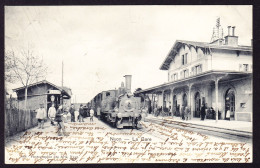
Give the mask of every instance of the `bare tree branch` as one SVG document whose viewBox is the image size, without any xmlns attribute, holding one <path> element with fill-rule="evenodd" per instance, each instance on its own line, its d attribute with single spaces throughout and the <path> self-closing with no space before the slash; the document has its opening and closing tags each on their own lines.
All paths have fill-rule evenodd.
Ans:
<svg viewBox="0 0 260 168">
<path fill-rule="evenodd" d="M 32 50 L 28 48 L 26 52 L 23 48 L 20 53 L 16 53 L 12 50 L 13 51 L 6 51 L 5 56 L 5 71 L 6 69 L 5 77 L 6 81 L 14 82 L 17 81 L 21 83 L 25 88 L 25 100 L 27 100 L 27 90 L 28 86 L 38 79 L 43 78 L 47 75 L 47 67 L 39 56 L 35 55 L 33 51 Z M 26 108 L 26 104 L 25 102 L 25 106 Z"/>
</svg>

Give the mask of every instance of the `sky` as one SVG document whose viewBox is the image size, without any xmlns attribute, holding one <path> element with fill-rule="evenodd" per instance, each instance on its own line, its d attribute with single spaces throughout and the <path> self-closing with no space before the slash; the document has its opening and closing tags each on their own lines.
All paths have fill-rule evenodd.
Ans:
<svg viewBox="0 0 260 168">
<path fill-rule="evenodd" d="M 251 45 L 252 33 L 252 6 L 176 6 L 172 5 L 168 6 L 157 6 L 152 6 L 5 6 L 5 50 L 13 50 L 16 52 L 29 48 L 42 58 L 48 67 L 48 73 L 45 79 L 56 85 L 61 86 L 62 74 L 62 60 L 64 64 L 64 85 L 72 89 L 72 102 L 85 103 L 89 102 L 95 95 L 104 90 L 108 90 L 118 88 L 125 80 L 123 75 L 132 75 L 132 92 L 137 88 L 146 89 L 167 82 L 167 71 L 159 70 L 160 66 L 176 40 L 184 40 L 204 42 L 210 42 L 214 25 L 215 27 L 217 17 L 220 17 L 220 21 L 224 31 L 224 36 L 227 35 L 227 26 L 236 26 L 235 34 L 239 36 L 238 43 L 241 45 Z M 12 84 L 6 82 L 6 87 L 10 93 L 12 89 L 22 86 L 19 82 Z"/>
</svg>

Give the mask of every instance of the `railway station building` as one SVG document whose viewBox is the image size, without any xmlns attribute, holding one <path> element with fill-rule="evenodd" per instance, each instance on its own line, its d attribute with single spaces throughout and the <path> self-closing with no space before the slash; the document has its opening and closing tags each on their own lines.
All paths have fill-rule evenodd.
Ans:
<svg viewBox="0 0 260 168">
<path fill-rule="evenodd" d="M 136 95 L 141 94 L 149 96 L 153 110 L 156 107 L 162 107 L 163 110 L 168 109 L 172 116 L 179 116 L 182 105 L 189 107 L 191 112 L 191 118 L 200 118 L 200 110 L 203 104 L 208 108 L 212 107 L 215 111 L 219 111 L 220 114 L 211 119 L 226 119 L 226 114 L 229 109 L 230 113 L 230 120 L 243 121 L 252 121 L 252 51 L 252 46 L 246 46 L 238 45 L 238 41 L 239 37 L 235 35 L 235 27 L 228 26 L 228 35 L 223 38 L 223 30 L 218 23 L 214 30 L 212 37 L 211 42 L 204 42 L 177 40 L 172 47 L 160 66 L 160 70 L 168 71 L 168 81 L 163 84 L 135 92 Z"/>
<path fill-rule="evenodd" d="M 44 108 L 48 110 L 51 106 L 53 103 L 57 109 L 58 105 L 62 103 L 62 98 L 64 107 L 66 107 L 70 106 L 71 102 L 71 98 L 72 92 L 70 88 L 57 86 L 52 83 L 47 81 L 48 80 L 44 80 L 32 84 L 28 86 L 27 93 L 27 108 L 31 110 L 34 110 L 40 107 L 40 103 L 44 104 Z M 18 108 L 24 108 L 25 98 L 25 87 L 20 87 L 12 90 L 16 92 L 18 101 Z"/>
</svg>

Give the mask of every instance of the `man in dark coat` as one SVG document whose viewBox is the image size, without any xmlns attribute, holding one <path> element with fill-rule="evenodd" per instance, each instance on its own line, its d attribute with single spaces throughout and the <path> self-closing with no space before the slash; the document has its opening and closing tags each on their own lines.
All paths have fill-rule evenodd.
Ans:
<svg viewBox="0 0 260 168">
<path fill-rule="evenodd" d="M 84 114 L 84 112 L 83 105 L 81 103 L 79 110 L 79 122 L 84 122 L 83 118 Z"/>
<path fill-rule="evenodd" d="M 69 111 L 71 115 L 71 122 L 75 122 L 75 111 L 74 104 L 72 104 L 69 110 Z"/>
<path fill-rule="evenodd" d="M 203 106 L 201 108 L 201 120 L 204 120 L 206 113 L 206 108 L 204 103 Z"/>
<path fill-rule="evenodd" d="M 62 131 L 64 136 L 68 136 L 68 135 L 65 130 L 64 124 L 62 118 L 63 114 L 64 114 L 63 112 L 62 105 L 60 105 L 57 111 L 56 115 L 55 120 L 57 123 L 58 127 L 58 131 L 57 131 L 59 136 L 60 136 L 62 135 L 61 131 Z"/>
<path fill-rule="evenodd" d="M 186 106 L 182 105 L 181 110 L 181 119 L 184 120 L 185 120 L 184 115 L 185 111 L 185 107 Z"/>
</svg>

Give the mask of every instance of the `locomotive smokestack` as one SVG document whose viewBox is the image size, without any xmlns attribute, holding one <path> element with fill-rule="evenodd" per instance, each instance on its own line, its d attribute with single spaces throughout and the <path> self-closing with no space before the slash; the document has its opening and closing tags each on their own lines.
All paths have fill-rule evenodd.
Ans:
<svg viewBox="0 0 260 168">
<path fill-rule="evenodd" d="M 125 83 L 126 91 L 131 93 L 131 79 L 132 75 L 126 75 L 124 76 L 125 78 Z"/>
</svg>

